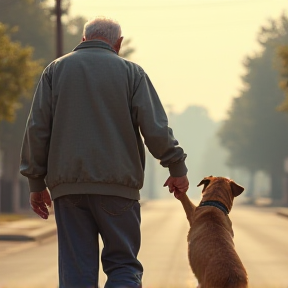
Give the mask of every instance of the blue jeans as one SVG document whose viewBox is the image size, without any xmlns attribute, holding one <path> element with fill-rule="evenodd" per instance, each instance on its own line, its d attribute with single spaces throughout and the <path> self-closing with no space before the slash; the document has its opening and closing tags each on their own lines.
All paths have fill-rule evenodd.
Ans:
<svg viewBox="0 0 288 288">
<path fill-rule="evenodd" d="M 99 195 L 83 194 L 71 194 L 54 199 L 55 216 L 57 225 L 58 235 L 59 273 L 59 288 L 98 288 L 99 259 L 99 249 L 98 236 L 100 233 L 104 246 L 101 256 L 103 270 L 107 276 L 107 281 L 104 288 L 142 288 L 141 281 L 143 272 L 143 268 L 137 257 L 140 247 L 141 238 L 140 231 L 140 205 L 138 201 L 120 197 Z"/>
</svg>

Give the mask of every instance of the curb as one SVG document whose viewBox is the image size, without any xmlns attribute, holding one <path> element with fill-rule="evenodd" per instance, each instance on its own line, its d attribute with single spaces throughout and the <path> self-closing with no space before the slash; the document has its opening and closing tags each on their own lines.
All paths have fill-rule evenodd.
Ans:
<svg viewBox="0 0 288 288">
<path fill-rule="evenodd" d="M 0 225 L 0 241 L 40 241 L 46 238 L 51 237 L 57 234 L 57 230 L 54 216 L 50 215 L 49 219 L 45 221 L 45 220 L 39 218 L 33 218 L 16 221 L 11 223 L 7 223 Z"/>
<path fill-rule="evenodd" d="M 282 217 L 287 217 L 288 219 L 288 209 L 283 209 L 285 208 L 281 209 L 281 208 L 277 210 L 277 215 L 284 216 Z"/>
<path fill-rule="evenodd" d="M 43 228 L 28 232 L 20 233 L 16 233 L 13 231 L 4 231 L 0 233 L 0 240 L 5 241 L 40 241 L 46 238 L 53 236 L 57 234 L 56 227 L 43 227 Z"/>
</svg>

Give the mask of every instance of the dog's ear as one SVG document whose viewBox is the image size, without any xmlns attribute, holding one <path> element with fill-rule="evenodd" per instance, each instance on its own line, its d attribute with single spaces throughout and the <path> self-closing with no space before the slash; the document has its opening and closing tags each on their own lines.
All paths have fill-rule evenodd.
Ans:
<svg viewBox="0 0 288 288">
<path fill-rule="evenodd" d="M 244 190 L 244 187 L 243 187 L 236 183 L 232 180 L 231 179 L 230 184 L 233 196 L 236 197 L 240 195 Z"/>
<path fill-rule="evenodd" d="M 202 193 L 203 193 L 205 189 L 206 189 L 210 182 L 210 178 L 209 180 L 206 176 L 205 178 L 201 180 L 201 182 L 196 186 L 198 187 L 202 185 L 204 185 L 203 190 L 202 188 Z M 211 175 L 210 177 L 212 177 Z"/>
</svg>

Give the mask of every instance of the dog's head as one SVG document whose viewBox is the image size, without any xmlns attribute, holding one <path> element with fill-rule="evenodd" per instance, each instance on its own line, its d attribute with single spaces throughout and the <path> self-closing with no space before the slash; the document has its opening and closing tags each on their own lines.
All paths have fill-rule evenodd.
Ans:
<svg viewBox="0 0 288 288">
<path fill-rule="evenodd" d="M 210 176 L 203 178 L 199 184 L 198 183 L 197 187 L 204 185 L 203 190 L 202 188 L 203 201 L 213 200 L 217 201 L 226 202 L 222 204 L 224 204 L 228 205 L 230 207 L 229 211 L 230 210 L 233 202 L 233 198 L 239 196 L 244 190 L 244 188 L 232 180 L 224 177 L 217 177 Z"/>
</svg>

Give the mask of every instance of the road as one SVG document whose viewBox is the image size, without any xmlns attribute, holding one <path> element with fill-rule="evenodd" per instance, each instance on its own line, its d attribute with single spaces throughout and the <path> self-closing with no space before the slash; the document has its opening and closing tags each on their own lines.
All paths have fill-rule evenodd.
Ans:
<svg viewBox="0 0 288 288">
<path fill-rule="evenodd" d="M 192 273 L 188 263 L 186 238 L 189 227 L 180 202 L 173 198 L 165 200 L 157 200 L 145 202 L 142 207 L 142 246 L 139 257 L 144 266 L 143 288 L 180 288 L 197 287 L 197 282 Z M 261 208 L 237 205 L 237 200 L 230 215 L 233 225 L 236 249 L 248 272 L 250 283 L 250 288 L 288 288 L 288 218 L 276 215 L 274 208 Z M 40 243 L 16 243 L 0 242 L 0 279 L 0 288 L 57 288 L 57 250 L 56 239 L 55 237 Z M 100 274 L 100 287 L 104 287 L 105 275 Z"/>
</svg>

